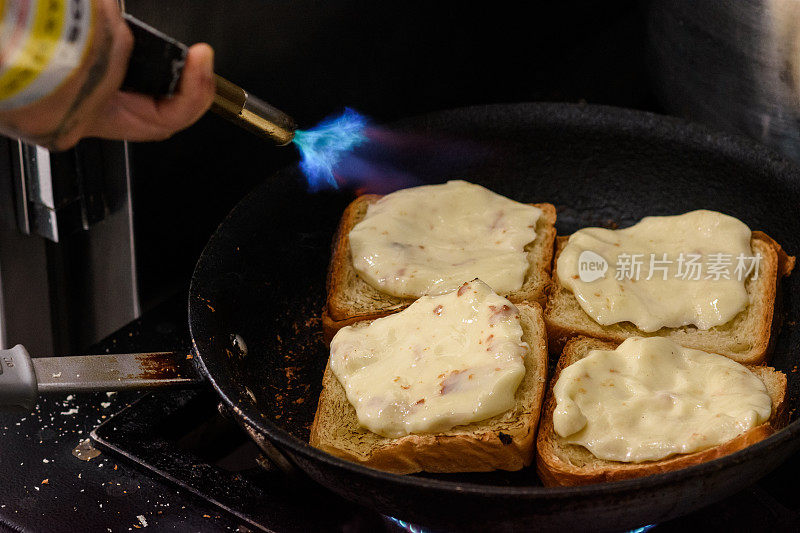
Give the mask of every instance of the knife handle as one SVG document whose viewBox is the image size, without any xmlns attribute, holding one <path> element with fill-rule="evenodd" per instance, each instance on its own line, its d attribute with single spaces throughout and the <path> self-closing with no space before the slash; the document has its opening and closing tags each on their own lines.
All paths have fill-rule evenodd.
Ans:
<svg viewBox="0 0 800 533">
<path fill-rule="evenodd" d="M 23 346 L 19 344 L 8 350 L 0 350 L 0 409 L 5 410 L 13 409 L 30 411 L 34 408 L 38 394 L 38 385 L 33 363 L 27 351 Z"/>
<path fill-rule="evenodd" d="M 126 75 L 121 90 L 159 97 L 169 97 L 175 92 L 185 65 L 188 47 L 175 39 L 127 14 L 122 15 L 134 35 L 134 43 Z"/>
</svg>

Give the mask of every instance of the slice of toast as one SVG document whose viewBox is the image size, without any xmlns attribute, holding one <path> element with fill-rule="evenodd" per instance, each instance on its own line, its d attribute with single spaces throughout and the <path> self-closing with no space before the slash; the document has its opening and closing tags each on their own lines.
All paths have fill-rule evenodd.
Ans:
<svg viewBox="0 0 800 533">
<path fill-rule="evenodd" d="M 685 326 L 677 328 L 662 328 L 654 332 L 644 332 L 628 321 L 610 325 L 600 325 L 584 312 L 574 294 L 562 285 L 554 267 L 545 313 L 545 317 L 551 350 L 559 351 L 570 337 L 582 335 L 619 343 L 632 336 L 659 336 L 666 337 L 683 346 L 724 355 L 742 364 L 756 364 L 764 361 L 771 348 L 770 341 L 773 331 L 778 329 L 780 316 L 775 309 L 780 279 L 793 270 L 795 258 L 787 255 L 775 241 L 760 231 L 753 231 L 751 241 L 752 251 L 762 255 L 758 279 L 749 278 L 745 283 L 749 299 L 748 307 L 727 323 L 703 331 L 694 326 Z M 567 242 L 569 237 L 557 237 L 555 263 Z"/>
<path fill-rule="evenodd" d="M 517 303 L 523 332 L 522 340 L 530 345 L 530 351 L 525 357 L 525 374 L 515 394 L 515 406 L 509 411 L 482 421 L 456 427 L 444 432 L 433 434 L 412 434 L 396 439 L 381 436 L 359 426 L 355 409 L 348 400 L 344 389 L 328 365 L 325 371 L 317 410 L 311 429 L 310 444 L 331 454 L 372 468 L 402 474 L 421 472 L 472 472 L 498 470 L 517 470 L 532 463 L 536 430 L 546 383 L 547 361 L 547 346 L 541 307 L 536 303 Z"/>
<path fill-rule="evenodd" d="M 325 339 L 328 343 L 338 330 L 359 321 L 379 318 L 401 310 L 411 304 L 416 299 L 397 297 L 380 291 L 371 286 L 359 276 L 353 265 L 349 241 L 349 231 L 366 216 L 369 205 L 377 201 L 382 196 L 370 194 L 357 197 L 344 211 L 334 242 L 327 282 L 327 301 L 322 317 Z M 555 206 L 547 203 L 531 204 L 543 211 L 536 225 L 536 239 L 526 246 L 529 267 L 522 286 L 519 290 L 506 294 L 500 294 L 516 304 L 525 301 L 545 304 L 546 290 L 550 282 L 556 215 Z"/>
<path fill-rule="evenodd" d="M 763 439 L 775 432 L 786 424 L 788 415 L 784 400 L 786 392 L 787 380 L 784 374 L 770 367 L 746 365 L 765 384 L 772 403 L 772 413 L 768 421 L 720 445 L 693 453 L 677 455 L 661 460 L 638 463 L 628 463 L 599 459 L 583 446 L 568 443 L 554 431 L 553 414 L 556 405 L 553 388 L 562 370 L 571 364 L 587 356 L 591 350 L 614 350 L 618 344 L 585 337 L 576 337 L 567 342 L 549 387 L 542 412 L 542 418 L 537 439 L 537 470 L 542 481 L 547 486 L 573 486 L 628 479 L 675 470 L 717 458 L 735 452 Z"/>
</svg>

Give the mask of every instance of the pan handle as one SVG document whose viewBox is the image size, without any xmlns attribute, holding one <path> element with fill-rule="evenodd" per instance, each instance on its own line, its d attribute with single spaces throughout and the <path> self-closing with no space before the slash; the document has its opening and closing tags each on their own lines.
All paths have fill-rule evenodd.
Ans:
<svg viewBox="0 0 800 533">
<path fill-rule="evenodd" d="M 204 381 L 192 362 L 193 355 L 176 352 L 167 352 L 31 358 L 26 349 L 20 344 L 10 350 L 0 350 L 0 410 L 11 408 L 33 409 L 39 393 L 110 391 L 175 387 L 185 387 L 199 385 Z"/>
</svg>

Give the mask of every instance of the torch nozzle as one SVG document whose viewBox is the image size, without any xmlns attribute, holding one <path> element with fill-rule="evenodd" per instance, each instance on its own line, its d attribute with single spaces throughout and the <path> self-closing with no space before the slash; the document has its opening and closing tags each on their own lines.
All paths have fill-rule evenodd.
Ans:
<svg viewBox="0 0 800 533">
<path fill-rule="evenodd" d="M 292 118 L 276 108 L 249 94 L 242 88 L 217 75 L 215 79 L 216 83 L 216 91 L 211 110 L 240 126 L 252 132 L 270 139 L 278 145 L 287 145 L 293 140 L 297 126 Z"/>
</svg>

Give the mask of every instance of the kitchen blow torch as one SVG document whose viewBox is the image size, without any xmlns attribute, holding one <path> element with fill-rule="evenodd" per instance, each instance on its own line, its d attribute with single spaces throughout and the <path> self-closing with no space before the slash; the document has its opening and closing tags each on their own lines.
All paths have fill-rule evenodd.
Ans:
<svg viewBox="0 0 800 533">
<path fill-rule="evenodd" d="M 188 47 L 175 39 L 125 13 L 124 17 L 134 36 L 134 44 L 126 76 L 122 86 L 123 90 L 159 97 L 170 97 L 178 86 L 188 51 Z M 216 88 L 212 111 L 239 126 L 282 146 L 292 142 L 297 126 L 290 116 L 247 92 L 237 85 L 215 74 Z"/>
</svg>

